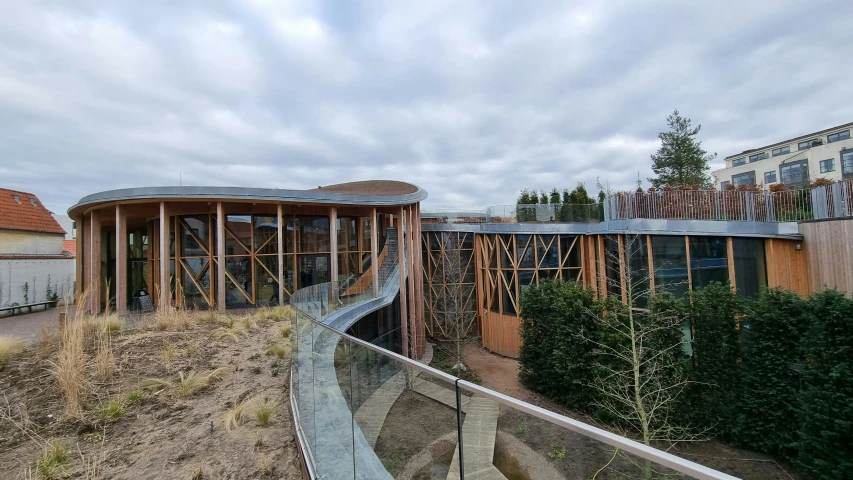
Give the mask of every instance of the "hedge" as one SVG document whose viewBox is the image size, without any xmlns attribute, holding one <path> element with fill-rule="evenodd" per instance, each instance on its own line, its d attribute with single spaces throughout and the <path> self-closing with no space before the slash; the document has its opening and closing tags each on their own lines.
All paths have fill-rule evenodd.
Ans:
<svg viewBox="0 0 853 480">
<path fill-rule="evenodd" d="M 828 290 L 803 299 L 795 293 L 778 288 L 764 290 L 756 300 L 738 297 L 727 284 L 713 283 L 680 302 L 660 295 L 649 304 L 652 309 L 668 309 L 689 319 L 693 356 L 685 363 L 691 384 L 681 397 L 683 426 L 712 434 L 736 445 L 774 455 L 795 463 L 808 476 L 820 479 L 853 478 L 853 300 L 836 291 Z M 578 284 L 556 280 L 543 282 L 522 294 L 522 345 L 519 359 L 521 378 L 528 386 L 577 411 L 595 413 L 596 392 L 589 387 L 595 375 L 596 351 L 577 335 L 578 330 L 594 331 L 596 324 L 585 312 L 616 314 L 625 306 L 613 298 L 596 302 L 591 291 Z M 595 338 L 602 342 L 616 341 L 599 332 Z M 662 344 L 671 344 L 672 338 L 664 338 Z"/>
</svg>

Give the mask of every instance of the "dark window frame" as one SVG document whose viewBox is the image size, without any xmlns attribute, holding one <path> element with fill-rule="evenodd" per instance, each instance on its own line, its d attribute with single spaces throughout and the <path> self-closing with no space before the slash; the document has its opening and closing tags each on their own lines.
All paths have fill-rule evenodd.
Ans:
<svg viewBox="0 0 853 480">
<path fill-rule="evenodd" d="M 751 163 L 759 161 L 768 158 L 767 153 L 766 151 L 755 154 L 749 156 L 749 163 Z"/>
<path fill-rule="evenodd" d="M 765 184 L 773 183 L 777 183 L 778 181 L 777 173 L 774 169 L 773 171 L 765 172 L 764 175 L 764 180 Z M 773 176 L 772 180 L 768 179 L 768 175 L 773 175 Z"/>
<path fill-rule="evenodd" d="M 846 131 L 837 132 L 827 135 L 827 143 L 832 143 L 836 142 L 850 139 L 850 130 L 844 130 Z M 835 139 L 831 138 L 835 137 Z"/>
<path fill-rule="evenodd" d="M 808 160 L 806 159 L 785 163 L 779 165 L 779 175 L 778 177 L 780 182 L 787 185 L 792 185 L 802 187 L 808 184 L 809 180 Z M 790 168 L 796 165 L 801 166 L 800 170 L 805 172 L 805 179 L 798 183 L 786 182 L 785 180 L 785 176 L 783 172 L 783 168 Z M 802 168 L 803 165 L 806 168 Z"/>
<path fill-rule="evenodd" d="M 748 162 L 747 161 L 746 157 L 742 157 L 732 160 L 732 167 L 743 165 L 744 165 Z"/>
<path fill-rule="evenodd" d="M 772 150 L 772 156 L 777 156 L 787 154 L 791 153 L 790 152 L 790 146 L 786 146 L 775 149 Z"/>
<path fill-rule="evenodd" d="M 820 173 L 825 173 L 834 172 L 835 170 L 834 158 L 830 158 L 828 159 L 820 160 L 819 163 Z M 824 168 L 825 162 L 831 162 L 831 168 L 827 169 Z"/>
<path fill-rule="evenodd" d="M 756 183 L 755 171 L 745 172 L 738 174 L 732 176 L 731 183 L 737 187 L 741 185 L 755 185 Z M 745 183 L 737 182 L 736 179 L 740 177 L 750 176 L 751 174 L 752 182 Z"/>
<path fill-rule="evenodd" d="M 815 139 L 811 139 L 803 142 L 799 142 L 798 145 L 798 150 L 802 151 L 803 150 L 807 150 L 811 148 Z"/>
<path fill-rule="evenodd" d="M 840 151 L 840 160 L 842 176 L 843 179 L 853 178 L 853 149 L 845 149 Z M 845 161 L 844 156 L 846 155 L 850 156 L 849 163 L 850 161 L 850 168 L 845 170 Z"/>
<path fill-rule="evenodd" d="M 730 184 L 731 186 L 731 181 L 722 181 L 720 185 L 720 190 L 725 191 Z"/>
</svg>

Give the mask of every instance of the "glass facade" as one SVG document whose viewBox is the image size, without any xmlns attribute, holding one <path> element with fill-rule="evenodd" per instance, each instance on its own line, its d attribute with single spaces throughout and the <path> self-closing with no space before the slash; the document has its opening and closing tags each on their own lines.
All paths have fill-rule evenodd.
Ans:
<svg viewBox="0 0 853 480">
<path fill-rule="evenodd" d="M 690 236 L 689 240 L 690 248 L 690 263 L 692 288 L 696 289 L 704 287 L 715 281 L 723 283 L 729 281 L 728 268 L 727 241 L 725 237 L 706 237 Z"/>
<path fill-rule="evenodd" d="M 566 280 L 581 280 L 581 237 L 576 235 L 556 234 L 487 234 L 477 237 L 483 240 L 479 252 L 482 261 L 477 282 L 483 285 L 482 306 L 485 310 L 513 316 L 519 314 L 521 294 L 528 288 L 546 279 L 559 278 Z M 432 249 L 438 241 L 432 239 L 433 232 L 428 232 L 424 244 Z M 473 233 L 461 240 L 463 247 L 467 245 L 473 249 Z M 428 284 L 435 284 L 435 279 L 428 279 Z M 475 279 L 471 276 L 472 289 Z"/>
<path fill-rule="evenodd" d="M 685 236 L 652 236 L 652 245 L 654 268 L 655 287 L 657 291 L 667 291 L 681 298 L 689 289 L 689 282 L 687 266 L 687 254 Z"/>
<path fill-rule="evenodd" d="M 767 286 L 767 273 L 766 269 L 764 240 L 752 238 L 732 238 L 736 289 L 738 294 L 747 297 L 757 297 L 761 288 Z"/>
<path fill-rule="evenodd" d="M 227 214 L 224 221 L 225 277 L 225 306 L 230 309 L 279 304 L 279 227 L 277 214 Z M 172 262 L 170 274 L 173 297 L 179 299 L 179 305 L 189 308 L 209 308 L 215 305 L 218 263 L 217 252 L 217 215 L 208 213 L 170 217 L 170 255 Z M 284 215 L 281 227 L 283 252 L 282 258 L 284 302 L 297 289 L 331 281 L 331 257 L 330 218 L 326 216 Z M 370 266 L 370 223 L 368 217 L 338 217 L 336 232 L 339 281 L 354 283 Z M 152 270 L 157 274 L 159 254 L 156 247 L 148 254 L 147 237 L 136 233 L 137 240 L 130 240 L 134 253 L 138 250 L 145 259 L 139 268 L 133 267 L 131 272 Z M 159 232 L 159 220 L 149 222 L 149 232 Z M 135 281 L 130 282 L 134 291 L 145 285 Z"/>
</svg>

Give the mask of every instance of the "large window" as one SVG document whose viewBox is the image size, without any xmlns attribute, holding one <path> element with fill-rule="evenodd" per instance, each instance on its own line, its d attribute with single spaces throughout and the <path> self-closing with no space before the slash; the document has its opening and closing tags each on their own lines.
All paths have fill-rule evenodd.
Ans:
<svg viewBox="0 0 853 480">
<path fill-rule="evenodd" d="M 762 160 L 767 158 L 767 153 L 765 152 L 759 152 L 761 153 L 754 154 L 749 156 L 749 161 L 750 163 Z"/>
<path fill-rule="evenodd" d="M 814 143 L 817 140 L 811 139 L 813 140 L 809 140 L 802 142 L 798 143 L 798 150 L 806 150 L 812 147 Z"/>
<path fill-rule="evenodd" d="M 628 257 L 626 263 L 630 274 L 626 274 L 631 283 L 631 303 L 634 307 L 641 308 L 646 308 L 648 303 L 648 296 L 650 283 L 648 249 L 646 239 L 646 235 L 626 235 L 624 238 L 625 246 L 625 250 Z"/>
<path fill-rule="evenodd" d="M 820 163 L 820 172 L 822 173 L 826 173 L 830 172 L 835 171 L 834 159 L 825 159 L 827 160 L 822 160 L 818 163 Z"/>
<path fill-rule="evenodd" d="M 725 282 L 729 279 L 728 273 L 727 246 L 725 237 L 701 237 L 695 236 L 689 238 L 690 246 L 690 262 L 692 285 L 694 290 L 704 287 L 714 281 Z"/>
<path fill-rule="evenodd" d="M 732 242 L 734 262 L 735 280 L 738 295 L 749 297 L 757 297 L 761 288 L 767 285 L 767 279 L 765 259 L 764 240 L 752 238 L 733 238 Z"/>
<path fill-rule="evenodd" d="M 780 165 L 780 173 L 781 181 L 783 184 L 801 187 L 807 184 L 809 180 L 807 160 L 803 160 L 795 162 Z"/>
<path fill-rule="evenodd" d="M 741 158 L 733 159 L 732 162 L 732 167 L 746 164 L 746 157 L 739 157 Z"/>
<path fill-rule="evenodd" d="M 755 176 L 755 172 L 751 171 L 735 175 L 732 176 L 732 184 L 736 187 L 742 185 L 753 185 L 756 183 Z"/>
<path fill-rule="evenodd" d="M 850 138 L 850 131 L 846 129 L 846 131 L 834 133 L 827 136 L 827 142 L 832 143 L 838 141 L 845 140 Z"/>
<path fill-rule="evenodd" d="M 790 153 L 790 146 L 787 146 L 778 148 L 772 150 L 772 155 L 775 156 L 786 154 Z"/>
<path fill-rule="evenodd" d="M 845 150 L 847 151 L 842 151 L 841 155 L 842 173 L 845 178 L 853 177 L 853 150 Z"/>
<path fill-rule="evenodd" d="M 769 172 L 765 172 L 764 177 L 764 183 L 767 184 L 773 183 L 777 182 L 777 172 L 775 171 L 771 171 Z"/>
<path fill-rule="evenodd" d="M 652 236 L 652 248 L 653 254 L 655 286 L 657 291 L 667 291 L 678 297 L 682 297 L 689 290 L 687 266 L 687 257 L 685 237 L 681 236 Z"/>
</svg>

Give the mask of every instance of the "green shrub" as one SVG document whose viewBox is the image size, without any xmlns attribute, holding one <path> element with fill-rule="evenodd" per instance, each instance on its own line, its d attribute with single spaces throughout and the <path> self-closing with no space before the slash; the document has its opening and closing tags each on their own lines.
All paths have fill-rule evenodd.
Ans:
<svg viewBox="0 0 853 480">
<path fill-rule="evenodd" d="M 776 288 L 763 291 L 751 312 L 742 321 L 743 387 L 736 421 L 733 426 L 732 439 L 738 445 L 791 459 L 795 451 L 798 429 L 796 404 L 801 381 L 795 367 L 799 364 L 799 343 L 802 327 L 807 320 L 807 303 L 794 292 Z"/>
<path fill-rule="evenodd" d="M 730 285 L 713 282 L 707 287 L 694 291 L 690 318 L 693 330 L 692 348 L 695 353 L 690 374 L 691 384 L 686 395 L 684 413 L 690 424 L 702 430 L 710 430 L 722 438 L 729 438 L 734 420 L 741 391 L 741 370 L 740 365 L 741 353 L 738 324 L 738 318 L 744 310 L 745 300 L 732 291 Z"/>
<path fill-rule="evenodd" d="M 831 290 L 812 295 L 808 301 L 809 307 L 808 317 L 810 327 L 803 336 L 803 353 L 805 358 L 803 374 L 803 386 L 800 396 L 798 451 L 797 465 L 806 473 L 815 478 L 828 479 L 853 478 L 853 365 L 853 301 L 837 291 Z"/>
<path fill-rule="evenodd" d="M 545 394 L 571 408 L 582 411 L 589 411 L 595 396 L 593 384 L 594 363 L 593 344 L 576 337 L 579 331 L 595 332 L 596 327 L 593 317 L 587 313 L 596 307 L 592 291 L 577 282 L 557 280 L 544 280 L 537 286 L 532 286 L 523 292 L 521 302 L 521 332 L 522 344 L 519 354 L 519 373 L 521 381 L 535 391 Z"/>
</svg>

